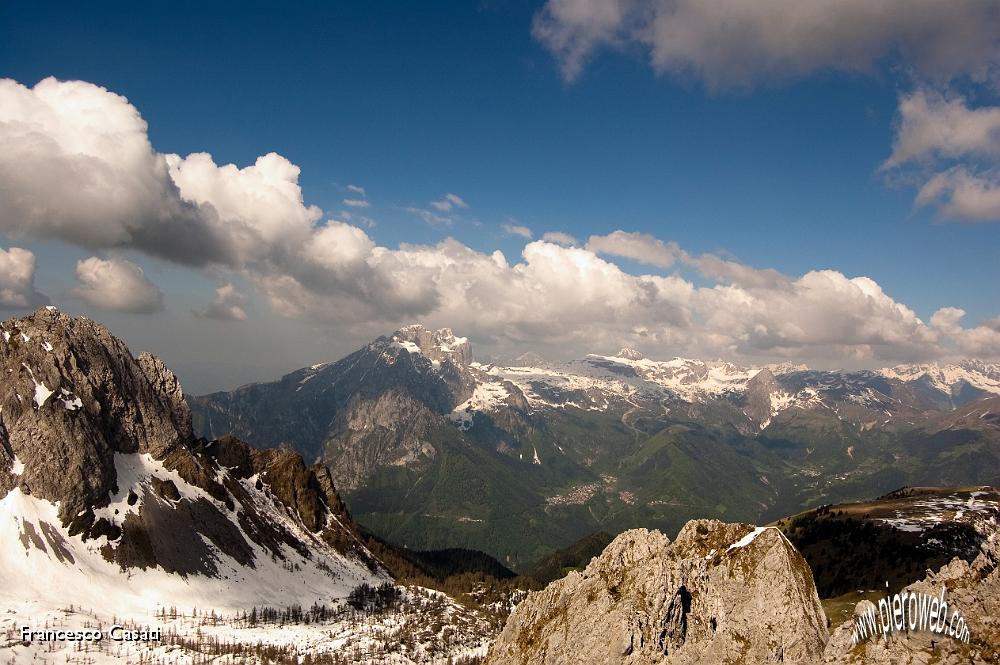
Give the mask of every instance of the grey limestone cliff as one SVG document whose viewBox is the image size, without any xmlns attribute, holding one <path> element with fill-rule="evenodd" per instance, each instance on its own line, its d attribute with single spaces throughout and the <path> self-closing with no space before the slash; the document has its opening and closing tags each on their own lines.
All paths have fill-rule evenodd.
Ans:
<svg viewBox="0 0 1000 665">
<path fill-rule="evenodd" d="M 621 534 L 581 572 L 570 575 L 531 595 L 516 608 L 486 659 L 487 664 L 559 665 L 717 663 L 818 662 L 828 639 L 826 621 L 809 569 L 802 557 L 777 529 L 699 520 L 687 522 L 673 542 L 657 531 L 638 529 Z"/>
</svg>

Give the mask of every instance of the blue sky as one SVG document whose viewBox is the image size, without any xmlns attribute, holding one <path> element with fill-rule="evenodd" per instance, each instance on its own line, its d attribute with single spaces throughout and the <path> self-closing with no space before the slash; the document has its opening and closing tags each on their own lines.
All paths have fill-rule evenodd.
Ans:
<svg viewBox="0 0 1000 665">
<path fill-rule="evenodd" d="M 580 241 L 620 229 L 675 243 L 693 256 L 708 253 L 795 278 L 820 268 L 873 279 L 893 301 L 904 304 L 926 323 L 943 306 L 964 309 L 969 329 L 1000 314 L 996 296 L 1000 275 L 1000 226 L 993 220 L 948 219 L 941 206 L 915 204 L 923 169 L 879 171 L 896 141 L 901 99 L 929 84 L 892 56 L 892 44 L 867 67 L 816 66 L 744 85 L 716 85 L 709 77 L 655 65 L 655 45 L 623 33 L 591 46 L 580 73 L 568 77 L 565 56 L 536 29 L 547 8 L 539 2 L 471 3 L 102 3 L 98 5 L 5 2 L 0 9 L 0 74 L 30 88 L 45 77 L 89 82 L 127 98 L 148 124 L 148 138 L 157 153 L 210 152 L 216 164 L 244 167 L 271 150 L 299 167 L 304 202 L 360 228 L 379 246 L 395 250 L 402 243 L 432 245 L 450 237 L 485 256 L 499 248 L 513 266 L 528 239 L 504 231 L 504 225 L 528 227 L 535 239 L 552 230 L 570 234 Z M 221 387 L 346 353 L 372 329 L 392 330 L 393 317 L 330 324 L 313 316 L 276 314 L 247 270 L 184 266 L 137 246 L 90 247 L 24 230 L 8 210 L 0 247 L 22 246 L 37 256 L 36 289 L 67 310 L 84 312 L 105 321 L 135 346 L 161 352 L 197 390 Z M 88 256 L 114 257 L 136 263 L 164 294 L 162 306 L 149 313 L 124 313 L 73 296 L 75 264 Z M 225 281 L 245 292 L 248 322 L 217 322 L 190 316 Z M 950 99 L 961 96 L 969 109 L 986 109 L 998 100 L 995 86 L 960 73 L 932 84 Z M 691 265 L 655 265 L 621 254 L 612 260 L 628 274 L 681 275 L 697 288 L 718 283 Z M 449 210 L 450 223 L 428 223 L 412 212 L 454 192 L 468 207 Z M 498 352 L 535 341 L 523 331 L 481 342 Z M 294 340 L 293 349 L 256 363 L 247 359 L 279 338 Z M 184 352 L 177 338 L 205 339 L 210 358 Z M 669 335 L 650 345 L 655 352 L 689 351 Z M 364 187 L 368 208 L 348 208 L 341 201 L 360 197 L 348 185 Z M 839 361 L 810 347 L 801 357 Z M 558 345 L 557 336 L 545 334 L 536 343 Z M 595 342 L 610 343 L 614 335 L 594 334 Z M 774 356 L 796 355 L 784 343 Z M 745 354 L 764 359 L 767 348 Z M 220 365 L 209 373 L 201 370 L 210 361 Z"/>
</svg>

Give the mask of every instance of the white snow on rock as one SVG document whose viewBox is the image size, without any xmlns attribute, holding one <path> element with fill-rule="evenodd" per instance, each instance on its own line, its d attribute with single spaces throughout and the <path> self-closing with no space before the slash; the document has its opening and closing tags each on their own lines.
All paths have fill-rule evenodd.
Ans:
<svg viewBox="0 0 1000 665">
<path fill-rule="evenodd" d="M 41 408 L 52 394 L 54 391 L 50 390 L 42 383 L 36 381 L 35 384 L 33 401 L 37 408 Z"/>
<path fill-rule="evenodd" d="M 762 533 L 768 528 L 774 528 L 772 527 L 756 527 L 755 529 L 747 534 L 737 542 L 733 543 L 727 548 L 727 552 L 747 546 L 751 543 Z"/>
<path fill-rule="evenodd" d="M 403 349 L 412 354 L 420 354 L 421 350 L 419 346 L 412 342 L 404 340 L 394 340 L 393 345 L 397 348 Z"/>
<path fill-rule="evenodd" d="M 995 522 L 1000 512 L 1000 501 L 980 498 L 987 492 L 978 491 L 970 493 L 968 500 L 959 492 L 953 494 L 928 496 L 913 500 L 903 510 L 895 510 L 891 517 L 878 517 L 879 521 L 899 531 L 918 533 L 926 531 L 941 523 L 964 522 L 975 526 L 981 522 Z"/>
<path fill-rule="evenodd" d="M 734 550 L 743 548 L 749 545 L 759 536 L 767 530 L 773 530 L 778 533 L 781 538 L 791 547 L 793 547 L 781 530 L 776 527 L 769 526 L 763 527 L 756 527 L 737 542 L 733 543 L 727 548 L 726 553 Z"/>
<path fill-rule="evenodd" d="M 25 468 L 24 464 L 15 456 L 10 472 L 15 476 L 19 476 L 23 475 Z"/>
<path fill-rule="evenodd" d="M 754 368 L 743 368 L 722 361 L 710 362 L 677 358 L 667 361 L 652 361 L 631 349 L 623 349 L 618 356 L 589 355 L 583 359 L 561 364 L 509 367 L 472 363 L 472 368 L 488 375 L 487 381 L 511 381 L 522 392 L 532 409 L 573 407 L 588 410 L 608 410 L 612 399 L 630 403 L 639 394 L 656 399 L 679 398 L 690 403 L 745 391 L 748 381 L 761 370 Z"/>
<path fill-rule="evenodd" d="M 52 394 L 55 392 L 47 388 L 43 382 L 39 382 L 35 377 L 32 369 L 26 363 L 22 363 L 22 367 L 27 370 L 34 385 L 33 400 L 36 409 L 41 408 Z M 17 398 L 20 399 L 19 393 Z"/>
<path fill-rule="evenodd" d="M 473 426 L 473 414 L 477 412 L 491 412 L 504 403 L 510 394 L 501 382 L 484 382 L 477 385 L 471 397 L 456 407 L 448 417 L 464 431 Z"/>
</svg>

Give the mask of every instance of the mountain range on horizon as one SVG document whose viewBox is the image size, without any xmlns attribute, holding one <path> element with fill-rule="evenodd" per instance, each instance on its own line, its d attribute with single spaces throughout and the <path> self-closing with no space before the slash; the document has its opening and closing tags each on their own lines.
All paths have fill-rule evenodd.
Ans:
<svg viewBox="0 0 1000 665">
<path fill-rule="evenodd" d="M 706 516 L 762 522 L 818 504 L 876 496 L 907 484 L 995 483 L 1000 450 L 1000 366 L 975 360 L 858 371 L 822 371 L 788 363 L 749 368 L 728 362 L 687 359 L 651 360 L 629 347 L 612 356 L 592 354 L 566 363 L 549 362 L 530 352 L 510 367 L 475 361 L 470 341 L 447 328 L 432 330 L 414 324 L 375 340 L 339 361 L 311 365 L 276 380 L 189 399 L 197 433 L 210 438 L 229 432 L 255 445 L 286 447 L 328 465 L 359 522 L 384 538 L 416 548 L 459 546 L 482 549 L 516 569 L 599 529 L 614 532 L 642 524 L 673 530 L 689 518 Z"/>
<path fill-rule="evenodd" d="M 871 584 L 865 565 L 840 565 L 852 559 L 878 561 L 892 576 L 893 589 L 919 581 L 925 567 L 941 568 L 926 580 L 949 579 L 976 623 L 976 649 L 995 649 L 988 627 L 996 614 L 996 489 L 970 479 L 989 476 L 996 468 L 998 397 L 973 398 L 917 419 L 901 399 L 928 400 L 893 377 L 880 387 L 820 380 L 802 369 L 782 374 L 762 369 L 740 380 L 738 368 L 682 379 L 699 370 L 632 357 L 588 357 L 586 373 L 534 367 L 529 377 L 473 362 L 469 345 L 449 332 L 412 327 L 376 341 L 337 363 L 312 368 L 284 384 L 301 401 L 325 395 L 346 429 L 335 432 L 322 451 L 336 463 L 308 463 L 286 443 L 277 447 L 248 445 L 229 434 L 198 436 L 200 399 L 184 395 L 177 378 L 152 354 L 135 355 L 102 324 L 50 308 L 0 323 L 0 593 L 9 641 L 1 646 L 16 663 L 59 651 L 11 636 L 18 625 L 163 626 L 162 643 L 86 647 L 98 663 L 223 653 L 252 662 L 277 656 L 326 662 L 504 662 L 535 652 L 551 638 L 529 640 L 517 636 L 536 631 L 541 636 L 588 629 L 608 612 L 610 639 L 628 641 L 636 650 L 741 653 L 782 660 L 784 645 L 806 644 L 807 661 L 843 657 L 839 650 L 851 627 L 839 610 L 842 591 Z M 906 487 L 867 502 L 817 506 L 816 491 L 827 497 L 898 481 L 899 476 L 862 477 L 890 455 L 906 477 L 932 477 L 964 487 Z M 634 599 L 650 593 L 667 609 L 666 638 L 614 617 L 632 615 Z M 867 389 L 900 401 L 896 416 L 910 425 L 857 426 L 857 417 L 877 408 Z M 839 441 L 826 430 L 834 410 L 841 435 L 857 429 L 859 446 L 845 457 L 864 466 L 861 472 L 837 465 Z M 768 419 L 760 407 L 784 404 L 791 376 L 805 372 L 816 397 L 785 406 Z M 758 496 L 780 517 L 771 526 L 753 526 L 739 497 Z M 806 618 L 778 631 L 755 607 Z M 753 423 L 741 434 L 734 421 L 713 420 L 736 410 Z M 487 554 L 494 553 L 538 578 L 519 578 Z M 562 541 L 599 523 L 609 532 L 592 533 L 561 548 Z M 691 512 L 727 514 L 727 520 L 685 518 Z M 262 405 L 259 415 L 280 417 L 293 412 Z M 577 607 L 571 627 L 562 623 L 564 604 Z M 420 552 L 426 542 L 446 542 L 449 549 Z M 299 423 L 319 412 L 298 403 Z M 687 628 L 718 620 L 719 632 Z M 395 509 L 381 514 L 369 509 L 375 500 Z M 790 434 L 812 437 L 804 452 Z M 672 380 L 685 387 L 684 394 L 664 388 Z M 503 389 L 499 400 L 474 399 Z M 798 501 L 814 510 L 785 510 Z M 483 543 L 486 554 L 462 547 Z"/>
</svg>

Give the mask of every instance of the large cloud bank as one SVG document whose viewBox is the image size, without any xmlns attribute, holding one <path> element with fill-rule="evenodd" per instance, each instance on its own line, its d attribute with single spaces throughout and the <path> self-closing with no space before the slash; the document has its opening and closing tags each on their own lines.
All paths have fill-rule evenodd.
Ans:
<svg viewBox="0 0 1000 665">
<path fill-rule="evenodd" d="M 961 326 L 962 310 L 944 308 L 927 324 L 870 279 L 821 270 L 794 277 L 754 268 L 713 255 L 692 256 L 673 243 L 622 231 L 590 237 L 582 247 L 564 233 L 528 243 L 513 261 L 500 252 L 479 252 L 450 238 L 434 245 L 381 246 L 361 228 L 342 221 L 322 219 L 321 210 L 303 203 L 298 167 L 273 152 L 244 168 L 216 164 L 209 154 L 161 155 L 150 144 L 141 115 L 126 99 L 89 83 L 45 80 L 31 89 L 11 80 L 0 81 L 0 143 L 11 148 L 0 153 L 0 230 L 10 238 L 57 239 L 95 250 L 133 250 L 169 261 L 247 280 L 279 315 L 321 322 L 336 330 L 373 333 L 414 319 L 467 331 L 481 342 L 514 346 L 520 343 L 586 350 L 629 343 L 655 354 L 853 359 L 869 363 L 937 358 L 953 354 L 1000 355 L 1000 325 Z M 149 312 L 160 307 L 159 291 L 132 262 L 91 258 L 78 265 L 78 295 L 108 308 Z M 33 261 L 26 273 L 24 256 L 0 257 L 0 293 L 23 293 L 30 288 Z M 199 315 L 234 320 L 246 319 L 242 294 L 228 284 Z M 617 256 L 657 268 L 649 274 L 630 274 L 613 261 Z M 462 207 L 464 200 L 446 197 L 440 203 Z M 698 283 L 684 275 L 687 270 L 701 274 Z"/>
<path fill-rule="evenodd" d="M 579 76 L 587 62 L 601 49 L 637 46 L 646 52 L 652 65 L 657 71 L 695 76 L 712 88 L 739 87 L 802 76 L 821 69 L 870 73 L 880 60 L 891 57 L 923 78 L 943 81 L 965 73 L 980 81 L 996 77 L 1000 51 L 996 36 L 1000 31 L 1000 10 L 993 0 L 958 0 L 949 3 L 936 0 L 753 0 L 548 0 L 534 19 L 533 36 L 556 55 L 564 76 L 571 81 Z"/>
</svg>

